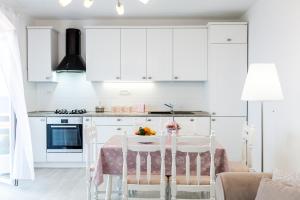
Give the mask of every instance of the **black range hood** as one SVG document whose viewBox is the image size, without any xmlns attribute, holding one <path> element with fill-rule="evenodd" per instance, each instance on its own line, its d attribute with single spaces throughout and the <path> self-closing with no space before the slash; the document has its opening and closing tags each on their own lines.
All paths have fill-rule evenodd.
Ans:
<svg viewBox="0 0 300 200">
<path fill-rule="evenodd" d="M 56 68 L 55 71 L 58 72 L 82 72 L 86 71 L 86 65 L 82 57 L 81 56 L 81 34 L 80 30 L 71 28 L 67 29 L 66 30 L 66 55 L 61 62 Z"/>
</svg>

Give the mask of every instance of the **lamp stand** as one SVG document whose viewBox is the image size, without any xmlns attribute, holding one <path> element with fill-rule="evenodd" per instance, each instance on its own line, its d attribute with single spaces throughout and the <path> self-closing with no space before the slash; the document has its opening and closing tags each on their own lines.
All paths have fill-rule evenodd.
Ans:
<svg viewBox="0 0 300 200">
<path fill-rule="evenodd" d="M 263 114 L 264 110 L 264 104 L 265 103 L 261 102 L 261 172 L 264 172 L 264 112 Z"/>
</svg>

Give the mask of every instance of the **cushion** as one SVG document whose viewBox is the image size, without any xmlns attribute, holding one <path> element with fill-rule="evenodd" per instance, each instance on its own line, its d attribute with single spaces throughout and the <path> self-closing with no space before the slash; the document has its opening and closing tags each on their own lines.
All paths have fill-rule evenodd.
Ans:
<svg viewBox="0 0 300 200">
<path fill-rule="evenodd" d="M 216 189 L 217 187 L 217 192 L 216 194 L 219 200 L 254 200 L 256 196 L 260 182 L 262 178 L 272 178 L 272 175 L 267 173 L 258 173 L 238 172 L 240 173 L 234 172 L 227 172 L 219 174 L 218 174 L 217 178 L 217 182 Z"/>
<path fill-rule="evenodd" d="M 260 184 L 257 195 L 255 199 L 256 200 L 299 200 L 300 198 L 300 187 L 287 185 L 279 181 L 275 181 L 271 179 L 263 178 L 260 183 Z"/>
<path fill-rule="evenodd" d="M 160 175 L 151 175 L 151 179 L 149 184 L 152 185 L 159 185 L 160 183 L 160 179 L 161 179 Z M 138 184 L 136 177 L 136 175 L 128 175 L 127 179 L 127 183 L 130 184 Z M 147 175 L 142 175 L 140 176 L 140 180 L 139 184 L 143 185 L 147 185 L 148 184 Z M 165 177 L 165 181 L 167 184 L 168 179 L 169 178 Z"/>
<path fill-rule="evenodd" d="M 286 184 L 293 185 L 291 186 L 296 186 L 300 187 L 300 173 L 293 172 L 289 172 L 281 170 L 276 169 L 273 173 L 273 177 L 272 179 L 276 181 L 280 181 Z"/>
<path fill-rule="evenodd" d="M 250 171 L 248 167 L 244 164 L 241 162 L 236 162 L 230 161 L 229 164 L 229 172 L 248 172 Z"/>
<path fill-rule="evenodd" d="M 176 176 L 176 181 L 178 185 L 187 185 L 187 183 L 186 176 Z M 200 185 L 210 185 L 210 176 L 201 176 L 200 181 Z M 198 185 L 198 181 L 196 176 L 192 176 L 191 175 L 190 180 L 188 185 Z M 172 177 L 170 177 L 170 182 L 172 179 Z"/>
</svg>

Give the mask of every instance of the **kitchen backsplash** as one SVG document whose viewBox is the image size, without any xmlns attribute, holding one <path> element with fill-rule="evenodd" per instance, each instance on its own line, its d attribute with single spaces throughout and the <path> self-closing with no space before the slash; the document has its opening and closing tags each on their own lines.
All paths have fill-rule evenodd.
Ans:
<svg viewBox="0 0 300 200">
<path fill-rule="evenodd" d="M 59 108 L 73 109 L 76 108 L 85 108 L 90 111 L 94 111 L 96 106 L 100 103 L 109 109 L 113 106 L 133 106 L 137 104 L 146 104 L 150 110 L 167 109 L 162 105 L 165 103 L 170 103 L 174 104 L 176 110 L 208 110 L 207 105 L 206 82 L 181 82 L 176 83 L 168 82 L 124 82 L 118 83 L 106 82 L 92 83 L 85 80 L 85 73 L 62 73 L 57 75 L 58 83 L 45 83 L 36 85 L 35 106 L 28 110 L 53 110 Z"/>
</svg>

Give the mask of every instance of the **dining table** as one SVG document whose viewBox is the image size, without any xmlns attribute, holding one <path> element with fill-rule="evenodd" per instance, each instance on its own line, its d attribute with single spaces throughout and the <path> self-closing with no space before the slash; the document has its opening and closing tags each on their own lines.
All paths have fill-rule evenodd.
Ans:
<svg viewBox="0 0 300 200">
<path fill-rule="evenodd" d="M 111 180 L 112 176 L 122 176 L 123 163 L 122 144 L 122 135 L 115 135 L 110 138 L 102 147 L 99 152 L 98 157 L 94 179 L 95 184 L 98 185 L 102 184 L 104 180 L 104 175 L 108 176 L 109 183 L 106 184 L 111 184 Z M 225 148 L 220 144 L 216 140 L 215 165 L 215 172 L 216 174 L 229 171 L 228 159 Z M 171 140 L 167 138 L 165 146 L 166 147 L 165 158 L 165 172 L 166 176 L 171 176 L 172 157 L 171 148 Z M 186 171 L 185 169 L 186 167 L 186 153 L 182 152 L 176 152 L 176 171 L 177 175 L 185 175 Z M 210 176 L 210 151 L 201 154 L 201 176 Z M 160 175 L 160 164 L 161 160 L 160 156 L 160 152 L 151 152 L 151 164 L 152 174 L 156 175 Z M 136 153 L 129 151 L 127 157 L 128 170 L 128 174 L 136 174 Z M 190 154 L 190 171 L 191 175 L 196 175 L 196 160 L 197 154 Z M 141 171 L 142 173 L 147 171 L 147 152 L 143 153 L 140 153 L 141 158 L 140 162 L 141 166 Z M 209 137 L 202 137 L 200 144 L 198 139 L 196 143 L 191 142 L 181 145 L 197 145 L 202 146 L 209 145 L 210 143 Z M 136 143 L 138 144 L 133 145 L 148 145 L 146 144 Z"/>
</svg>

